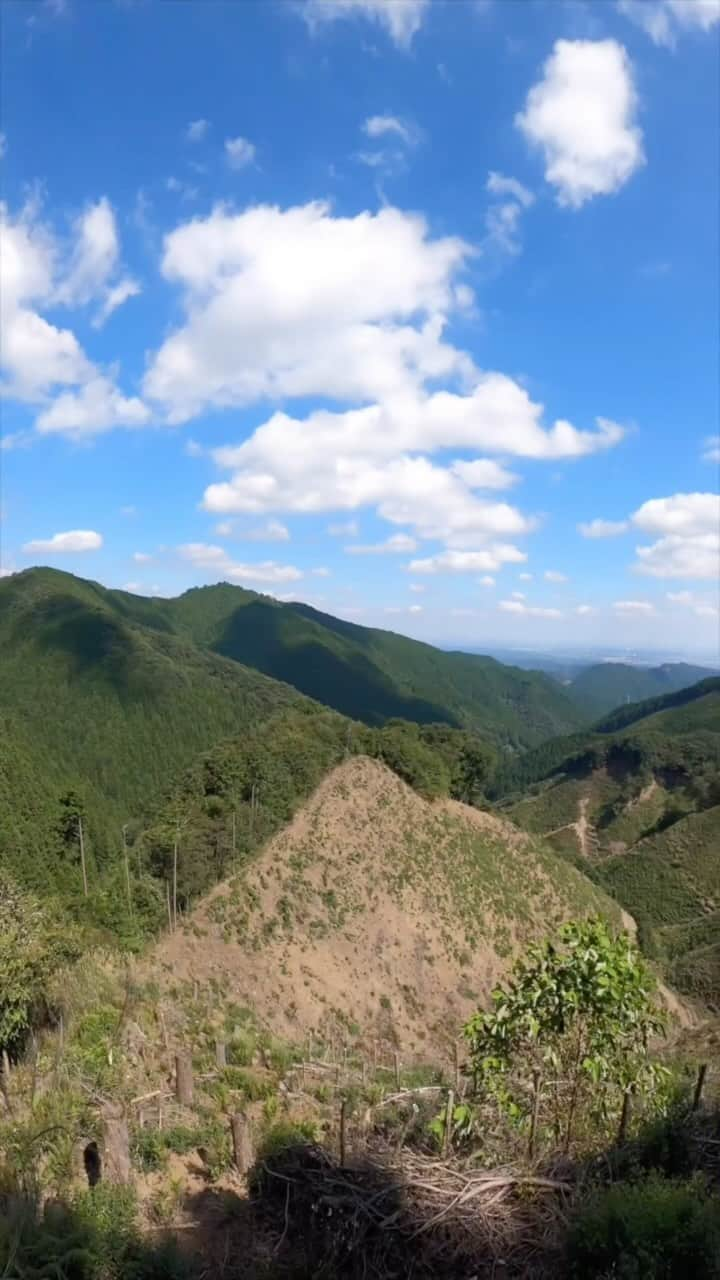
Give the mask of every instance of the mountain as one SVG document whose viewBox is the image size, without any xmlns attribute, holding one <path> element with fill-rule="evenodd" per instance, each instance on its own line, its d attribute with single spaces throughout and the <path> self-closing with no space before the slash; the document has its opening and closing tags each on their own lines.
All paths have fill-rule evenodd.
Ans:
<svg viewBox="0 0 720 1280">
<path fill-rule="evenodd" d="M 601 910 L 619 921 L 619 911 L 600 889 L 536 838 L 524 835 L 502 819 L 450 800 L 426 801 L 379 762 L 360 756 L 333 769 L 295 815 L 232 879 L 219 885 L 157 947 L 154 958 L 170 983 L 213 983 L 237 1006 L 252 1008 L 260 1024 L 297 1041 L 310 1031 L 326 1037 L 357 1025 L 368 1036 L 419 1054 L 448 1047 L 463 1019 L 489 992 L 518 950 L 562 920 Z"/>
<path fill-rule="evenodd" d="M 500 745 L 529 746 L 559 732 L 568 732 L 585 719 L 557 683 L 543 674 L 506 666 L 491 658 L 457 652 L 448 653 L 395 633 L 366 627 L 332 617 L 301 603 L 286 604 L 225 584 L 189 590 L 177 600 L 165 602 L 164 616 L 193 641 L 287 682 L 308 695 L 349 716 L 375 725 L 395 716 L 423 723 L 441 721 L 470 728 Z"/>
<path fill-rule="evenodd" d="M 92 832 L 93 855 L 102 861 L 111 846 L 119 846 L 121 824 L 140 817 L 144 809 L 203 748 L 284 708 L 302 705 L 305 700 L 291 688 L 175 635 L 153 603 L 51 570 L 34 570 L 0 581 L 0 797 L 0 853 L 14 857 L 23 849 L 40 864 L 39 850 L 51 844 L 60 815 L 59 796 L 70 789 L 79 790 Z"/>
<path fill-rule="evenodd" d="M 504 813 L 522 827 L 541 836 L 580 866 L 637 919 L 643 946 L 664 963 L 670 980 L 680 989 L 720 1009 L 720 687 L 720 678 L 711 678 L 687 689 L 618 709 L 588 733 L 546 743 L 496 775 L 494 785 Z"/>
<path fill-rule="evenodd" d="M 640 667 L 622 663 L 606 662 L 587 667 L 572 677 L 566 685 L 569 696 L 588 717 L 598 718 L 624 703 L 632 703 L 673 692 L 690 686 L 714 674 L 710 669 L 684 663 L 668 663 L 655 667 Z"/>
</svg>

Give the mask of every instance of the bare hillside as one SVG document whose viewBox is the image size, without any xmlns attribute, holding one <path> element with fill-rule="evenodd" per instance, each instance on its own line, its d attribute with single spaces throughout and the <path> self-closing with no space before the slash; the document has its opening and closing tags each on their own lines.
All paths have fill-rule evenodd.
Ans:
<svg viewBox="0 0 720 1280">
<path fill-rule="evenodd" d="M 486 997 L 518 949 L 566 918 L 597 909 L 618 917 L 617 908 L 579 873 L 536 840 L 501 819 L 454 802 L 427 803 L 380 763 L 359 756 L 334 769 L 295 818 L 243 871 L 211 893 L 181 928 L 161 943 L 155 955 L 169 982 L 189 981 L 217 985 L 227 999 L 248 1007 L 275 1032 L 296 1039 L 304 1033 L 342 1031 L 402 1047 L 404 1053 L 425 1054 L 454 1037 L 463 1018 Z"/>
</svg>

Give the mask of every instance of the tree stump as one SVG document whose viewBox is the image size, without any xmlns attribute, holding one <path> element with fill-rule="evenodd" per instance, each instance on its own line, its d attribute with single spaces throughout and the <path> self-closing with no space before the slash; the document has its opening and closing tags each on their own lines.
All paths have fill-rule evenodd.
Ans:
<svg viewBox="0 0 720 1280">
<path fill-rule="evenodd" d="M 176 1076 L 176 1096 L 179 1103 L 184 1106 L 191 1107 L 193 1103 L 193 1076 L 192 1061 L 190 1057 L 179 1053 L 175 1058 Z"/>
<path fill-rule="evenodd" d="M 216 1040 L 215 1047 L 216 1065 L 220 1070 L 224 1069 L 227 1065 L 226 1045 L 224 1041 Z"/>
<path fill-rule="evenodd" d="M 113 1184 L 126 1185 L 131 1181 L 131 1168 L 129 1134 L 127 1120 L 122 1107 L 116 1104 L 107 1104 L 103 1109 L 104 1137 L 101 1170 L 101 1176 Z"/>
<path fill-rule="evenodd" d="M 231 1126 L 234 1163 L 239 1173 L 245 1175 L 254 1163 L 254 1146 L 248 1117 L 240 1113 L 236 1113 L 231 1118 Z"/>
</svg>

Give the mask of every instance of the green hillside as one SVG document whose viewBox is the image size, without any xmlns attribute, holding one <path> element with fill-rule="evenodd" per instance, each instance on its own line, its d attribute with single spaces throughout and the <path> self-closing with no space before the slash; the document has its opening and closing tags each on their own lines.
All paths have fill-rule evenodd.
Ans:
<svg viewBox="0 0 720 1280">
<path fill-rule="evenodd" d="M 668 975 L 678 988 L 720 1008 L 720 856 L 720 679 L 712 678 L 685 690 L 621 709 L 594 727 L 591 733 L 553 741 L 498 770 L 493 783 L 505 813 L 524 828 L 547 839 L 560 852 L 586 867 L 588 874 L 636 918 L 644 945 L 666 964 Z"/>
<path fill-rule="evenodd" d="M 101 861 L 120 840 L 120 824 L 138 817 L 177 772 L 190 763 L 199 751 L 284 707 L 300 705 L 304 700 L 291 688 L 191 644 L 162 625 L 153 611 L 153 630 L 145 626 L 149 603 L 49 570 L 35 570 L 0 582 L 0 723 L 4 729 L 0 749 L 0 854 L 14 859 L 46 847 L 54 839 L 60 794 L 76 788 L 88 817 L 93 855 Z"/>
<path fill-rule="evenodd" d="M 573 678 L 566 686 L 568 694 L 588 717 L 600 717 L 628 702 L 634 703 L 686 688 L 712 675 L 709 669 L 684 663 L 669 663 L 653 668 L 643 668 L 621 663 L 606 662 L 587 667 Z"/>
</svg>

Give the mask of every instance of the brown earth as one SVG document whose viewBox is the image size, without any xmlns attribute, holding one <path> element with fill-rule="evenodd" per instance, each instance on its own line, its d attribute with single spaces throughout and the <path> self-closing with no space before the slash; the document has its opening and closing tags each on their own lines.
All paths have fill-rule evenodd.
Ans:
<svg viewBox="0 0 720 1280">
<path fill-rule="evenodd" d="M 325 1039 L 361 1036 L 425 1061 L 448 1048 L 471 1011 L 486 1000 L 518 951 L 565 919 L 594 910 L 617 911 L 581 874 L 505 820 L 452 801 L 427 802 L 378 762 L 361 757 L 351 759 L 331 773 L 296 816 L 237 877 L 215 889 L 175 934 L 167 935 L 155 952 L 166 986 L 180 981 L 212 985 L 224 998 L 251 1009 L 259 1024 L 295 1041 L 316 1031 Z"/>
</svg>

